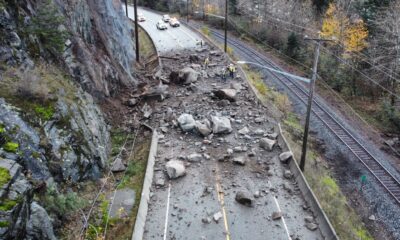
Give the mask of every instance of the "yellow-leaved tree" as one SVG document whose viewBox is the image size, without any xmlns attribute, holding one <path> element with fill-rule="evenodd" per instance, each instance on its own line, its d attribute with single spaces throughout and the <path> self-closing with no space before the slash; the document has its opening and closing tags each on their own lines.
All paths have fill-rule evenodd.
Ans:
<svg viewBox="0 0 400 240">
<path fill-rule="evenodd" d="M 360 52 L 368 46 L 367 40 L 368 36 L 368 31 L 364 22 L 362 19 L 351 21 L 346 14 L 342 9 L 338 9 L 334 3 L 331 3 L 326 11 L 322 26 L 321 36 L 327 38 L 332 38 L 338 41 L 343 46 L 343 50 L 342 54 L 346 57 L 349 57 L 349 54 L 354 53 Z"/>
</svg>

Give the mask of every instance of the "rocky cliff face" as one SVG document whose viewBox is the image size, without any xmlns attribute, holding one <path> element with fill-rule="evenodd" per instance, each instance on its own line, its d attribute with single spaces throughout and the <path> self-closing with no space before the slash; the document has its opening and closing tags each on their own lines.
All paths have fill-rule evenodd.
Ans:
<svg viewBox="0 0 400 240">
<path fill-rule="evenodd" d="M 0 239 L 56 239 L 53 229 L 54 222 L 59 224 L 66 215 L 65 202 L 78 197 L 70 187 L 74 184 L 91 179 L 98 179 L 105 168 L 110 149 L 109 128 L 96 102 L 117 93 L 119 89 L 136 85 L 134 70 L 134 44 L 131 38 L 132 30 L 125 17 L 119 0 L 19 0 L 0 0 L 0 202 Z M 49 196 L 50 186 L 52 192 Z"/>
</svg>

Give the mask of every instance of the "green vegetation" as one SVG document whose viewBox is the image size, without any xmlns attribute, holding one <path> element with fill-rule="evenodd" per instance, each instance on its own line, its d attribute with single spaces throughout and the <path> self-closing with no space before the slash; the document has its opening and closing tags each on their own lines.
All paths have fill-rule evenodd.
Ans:
<svg viewBox="0 0 400 240">
<path fill-rule="evenodd" d="M 15 153 L 16 153 L 19 147 L 19 144 L 14 142 L 8 142 L 4 144 L 3 149 L 8 152 Z"/>
<path fill-rule="evenodd" d="M 54 185 L 50 185 L 47 190 L 44 196 L 40 196 L 40 200 L 47 211 L 54 213 L 61 217 L 66 217 L 65 215 L 75 211 L 85 206 L 88 203 L 74 192 L 69 192 L 64 194 L 57 191 Z"/>
<path fill-rule="evenodd" d="M 8 200 L 1 200 L 0 203 L 0 211 L 8 211 L 12 209 L 13 209 L 14 206 L 18 204 L 18 201 L 14 200 L 10 200 L 6 199 Z"/>
<path fill-rule="evenodd" d="M 51 119 L 54 114 L 55 111 L 53 106 L 51 105 L 45 106 L 41 106 L 36 104 L 34 107 L 34 110 L 37 115 L 43 120 L 47 121 Z"/>
<path fill-rule="evenodd" d="M 204 35 L 209 36 L 211 35 L 209 28 L 205 25 L 204 24 L 201 28 L 201 31 Z"/>
<path fill-rule="evenodd" d="M 64 48 L 64 44 L 68 36 L 68 32 L 60 26 L 65 25 L 65 20 L 64 16 L 60 13 L 57 7 L 52 0 L 40 0 L 37 7 L 38 11 L 36 15 L 31 19 L 31 24 L 22 30 L 24 36 L 28 37 L 29 35 L 33 35 L 37 36 L 46 53 L 49 53 L 55 57 L 59 57 Z M 36 43 L 32 43 L 29 47 L 30 47 L 31 52 L 37 56 L 43 55 L 44 54 Z"/>
<path fill-rule="evenodd" d="M 7 221 L 0 221 L 0 228 L 4 228 L 9 226 L 9 222 Z"/>
<path fill-rule="evenodd" d="M 11 177 L 8 169 L 1 167 L 0 168 L 0 187 L 1 187 L 5 184 L 9 182 L 11 179 Z"/>
</svg>

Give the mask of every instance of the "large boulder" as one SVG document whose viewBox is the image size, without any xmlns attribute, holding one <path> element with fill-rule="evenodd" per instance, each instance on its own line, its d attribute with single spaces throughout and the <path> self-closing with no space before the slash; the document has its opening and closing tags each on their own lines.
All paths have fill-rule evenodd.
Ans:
<svg viewBox="0 0 400 240">
<path fill-rule="evenodd" d="M 195 128 L 196 124 L 196 123 L 192 115 L 184 113 L 177 119 L 179 124 L 179 125 L 183 131 L 187 132 L 191 131 Z"/>
<path fill-rule="evenodd" d="M 286 164 L 291 160 L 293 155 L 291 151 L 286 151 L 288 152 L 284 152 L 279 155 L 279 158 L 281 162 Z"/>
<path fill-rule="evenodd" d="M 170 160 L 170 161 L 166 163 L 166 170 L 168 175 L 170 179 L 175 179 L 183 176 L 186 174 L 186 170 L 184 165 L 182 161 L 176 160 Z"/>
<path fill-rule="evenodd" d="M 212 116 L 212 121 L 211 119 L 213 126 L 213 133 L 217 134 L 226 133 L 231 133 L 232 131 L 231 123 L 229 118 L 225 117 Z"/>
<path fill-rule="evenodd" d="M 237 91 L 234 89 L 220 89 L 213 92 L 215 96 L 221 99 L 226 99 L 232 102 L 236 101 L 236 99 Z"/>
<path fill-rule="evenodd" d="M 239 203 L 246 206 L 252 206 L 252 203 L 253 201 L 250 193 L 246 192 L 240 191 L 236 193 L 235 200 Z"/>
<path fill-rule="evenodd" d="M 176 84 L 188 85 L 189 84 L 195 82 L 199 79 L 200 75 L 200 73 L 189 67 L 186 67 L 184 68 L 178 72 L 171 72 L 170 77 L 171 82 L 172 82 Z"/>
<path fill-rule="evenodd" d="M 197 131 L 201 134 L 206 137 L 206 136 L 210 135 L 212 131 L 211 126 L 211 124 L 209 120 L 208 119 L 204 119 L 204 120 L 195 122 Z"/>
<path fill-rule="evenodd" d="M 260 147 L 266 150 L 271 151 L 272 151 L 274 146 L 275 146 L 276 142 L 276 140 L 272 140 L 268 138 L 262 138 L 260 141 Z"/>
</svg>

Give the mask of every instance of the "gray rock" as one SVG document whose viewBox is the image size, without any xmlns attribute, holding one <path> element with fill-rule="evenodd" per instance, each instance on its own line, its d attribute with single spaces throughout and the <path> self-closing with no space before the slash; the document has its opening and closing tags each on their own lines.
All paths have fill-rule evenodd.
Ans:
<svg viewBox="0 0 400 240">
<path fill-rule="evenodd" d="M 279 134 L 277 133 L 274 133 L 270 134 L 266 134 L 265 137 L 272 139 L 277 139 L 277 138 Z"/>
<path fill-rule="evenodd" d="M 205 137 L 209 136 L 212 132 L 211 128 L 211 124 L 209 120 L 207 119 L 205 119 L 201 121 L 195 121 L 195 123 L 197 131 Z"/>
<path fill-rule="evenodd" d="M 113 163 L 111 169 L 112 172 L 119 172 L 124 171 L 126 170 L 126 166 L 125 165 L 120 157 L 117 157 Z"/>
<path fill-rule="evenodd" d="M 255 118 L 254 122 L 256 123 L 260 123 L 264 122 L 264 118 L 260 117 L 256 118 Z"/>
<path fill-rule="evenodd" d="M 144 118 L 149 118 L 153 112 L 152 108 L 146 103 L 145 103 L 142 108 L 141 110 L 143 114 Z"/>
<path fill-rule="evenodd" d="M 203 156 L 202 155 L 197 153 L 192 153 L 194 154 L 190 154 L 187 158 L 188 161 L 193 162 L 201 162 L 199 161 L 203 160 Z"/>
<path fill-rule="evenodd" d="M 192 115 L 184 113 L 177 119 L 179 124 L 179 125 L 183 131 L 187 132 L 191 131 L 195 128 L 196 124 L 194 119 Z"/>
<path fill-rule="evenodd" d="M 256 198 L 259 198 L 261 195 L 260 191 L 256 191 L 253 196 Z"/>
<path fill-rule="evenodd" d="M 260 135 L 260 136 L 264 135 L 265 131 L 261 129 L 256 129 L 254 132 L 255 135 Z"/>
<path fill-rule="evenodd" d="M 230 85 L 231 88 L 236 90 L 239 91 L 242 89 L 242 85 L 243 84 L 239 83 L 232 82 Z"/>
<path fill-rule="evenodd" d="M 260 147 L 266 150 L 271 151 L 272 151 L 274 146 L 275 146 L 276 142 L 277 141 L 266 138 L 262 138 L 260 141 Z"/>
<path fill-rule="evenodd" d="M 312 216 L 306 216 L 304 219 L 306 223 L 310 223 L 314 221 L 314 217 Z"/>
<path fill-rule="evenodd" d="M 289 163 L 289 162 L 292 158 L 293 155 L 292 152 L 288 151 L 286 152 L 284 152 L 279 155 L 279 158 L 281 162 L 286 164 Z"/>
<path fill-rule="evenodd" d="M 155 175 L 155 185 L 158 187 L 164 187 L 165 185 L 165 178 L 163 173 L 161 172 L 157 172 Z"/>
<path fill-rule="evenodd" d="M 251 131 L 246 127 L 243 128 L 238 131 L 239 134 L 244 135 L 246 135 Z"/>
<path fill-rule="evenodd" d="M 236 156 L 233 160 L 234 163 L 240 165 L 245 165 L 247 160 L 245 157 L 241 156 L 237 157 Z"/>
<path fill-rule="evenodd" d="M 232 128 L 231 126 L 230 119 L 226 117 L 222 117 L 212 116 L 213 129 L 213 133 L 215 134 L 230 133 L 232 132 Z"/>
<path fill-rule="evenodd" d="M 37 202 L 33 202 L 30 206 L 31 213 L 27 222 L 26 227 L 27 238 L 30 239 L 54 240 L 56 239 L 56 238 L 53 231 L 53 227 L 50 219 L 47 213 L 44 208 L 40 206 Z"/>
<path fill-rule="evenodd" d="M 246 206 L 251 206 L 253 201 L 250 194 L 246 192 L 240 191 L 236 193 L 235 200 L 239 203 Z"/>
<path fill-rule="evenodd" d="M 376 219 L 375 215 L 371 215 L 370 217 L 369 215 L 369 220 L 374 221 L 376 221 Z"/>
<path fill-rule="evenodd" d="M 176 160 L 170 160 L 170 161 L 166 163 L 166 167 L 167 173 L 170 179 L 175 179 L 183 176 L 186 174 L 186 170 L 184 165 L 182 161 Z"/>
<path fill-rule="evenodd" d="M 289 170 L 285 170 L 284 173 L 285 174 L 283 174 L 286 179 L 291 179 L 292 177 L 292 172 Z"/>
<path fill-rule="evenodd" d="M 231 102 L 235 102 L 236 100 L 237 91 L 234 89 L 220 89 L 213 92 L 215 96 L 221 99 L 226 99 L 230 101 Z"/>
<path fill-rule="evenodd" d="M 210 217 L 204 217 L 206 218 L 202 218 L 202 222 L 205 224 L 208 224 L 212 222 L 210 221 L 212 221 Z"/>
<path fill-rule="evenodd" d="M 282 218 L 282 212 L 273 212 L 272 215 L 272 219 L 274 220 L 278 220 Z"/>
<path fill-rule="evenodd" d="M 139 101 L 135 98 L 132 98 L 128 100 L 126 104 L 128 105 L 126 106 L 132 107 L 136 106 L 138 102 Z"/>
<path fill-rule="evenodd" d="M 227 150 L 227 154 L 230 155 L 232 155 L 234 151 L 232 150 L 234 149 L 228 148 Z"/>
<path fill-rule="evenodd" d="M 222 214 L 219 210 L 219 212 L 215 213 L 213 216 L 214 221 L 217 223 L 220 222 L 218 221 L 222 218 Z"/>
<path fill-rule="evenodd" d="M 189 67 L 187 67 L 179 71 L 178 76 L 177 78 L 172 78 L 171 81 L 175 83 L 186 85 L 196 82 L 199 78 L 200 77 L 200 73 Z"/>
<path fill-rule="evenodd" d="M 307 230 L 308 229 L 312 231 L 315 231 L 318 227 L 318 225 L 314 223 L 306 223 Z"/>
<path fill-rule="evenodd" d="M 11 47 L 15 47 L 17 48 L 21 46 L 21 40 L 17 33 L 15 32 L 10 32 L 9 37 L 9 43 Z"/>
</svg>

